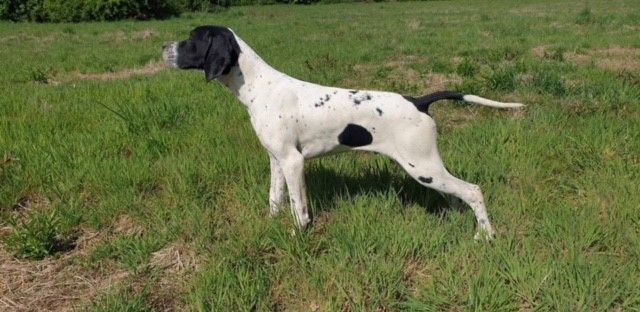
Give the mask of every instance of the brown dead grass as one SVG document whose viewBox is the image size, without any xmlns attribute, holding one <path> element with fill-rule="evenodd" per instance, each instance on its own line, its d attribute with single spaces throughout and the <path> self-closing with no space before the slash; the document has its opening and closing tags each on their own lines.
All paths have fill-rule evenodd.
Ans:
<svg viewBox="0 0 640 312">
<path fill-rule="evenodd" d="M 179 311 L 183 310 L 181 303 L 178 299 L 180 294 L 184 293 L 186 289 L 185 285 L 194 272 L 198 271 L 205 261 L 204 258 L 200 257 L 191 246 L 185 243 L 174 243 L 152 254 L 149 265 L 153 268 L 162 272 L 159 279 L 150 295 L 151 304 L 159 311 Z"/>
<path fill-rule="evenodd" d="M 110 233 L 135 234 L 143 230 L 127 215 L 121 215 L 112 228 L 99 231 L 83 230 L 76 243 L 76 248 L 68 253 L 38 261 L 18 259 L 0 246 L 0 311 L 72 311 L 86 306 L 99 297 L 121 286 L 124 281 L 133 276 L 131 272 L 114 265 L 98 272 L 81 265 L 78 260 L 89 255 L 90 251 L 101 242 L 107 240 Z M 196 253 L 194 248 L 185 243 L 175 243 L 153 253 L 148 266 L 159 273 L 159 278 L 153 282 L 149 301 L 159 311 L 179 311 L 183 308 L 178 298 L 185 292 L 187 281 L 206 261 Z"/>
<path fill-rule="evenodd" d="M 115 233 L 120 234 L 127 236 L 133 236 L 142 234 L 145 228 L 136 223 L 134 219 L 130 216 L 126 214 L 122 214 L 124 215 L 120 215 L 113 228 Z"/>
<path fill-rule="evenodd" d="M 97 73 L 81 73 L 77 72 L 71 74 L 77 79 L 84 80 L 115 80 L 126 79 L 130 78 L 134 76 L 144 76 L 153 75 L 167 68 L 163 61 L 157 61 L 155 62 L 151 62 L 145 66 L 141 68 L 129 68 L 118 71 L 113 72 Z"/>
<path fill-rule="evenodd" d="M 83 73 L 76 71 L 58 74 L 48 81 L 50 84 L 55 86 L 63 84 L 73 83 L 78 81 L 87 80 L 109 81 L 127 79 L 137 76 L 152 76 L 168 68 L 163 61 L 153 61 L 140 68 L 128 68 L 112 72 L 90 73 Z"/>
<path fill-rule="evenodd" d="M 13 205 L 12 210 L 14 213 L 23 214 L 28 211 L 41 211 L 50 209 L 51 204 L 50 200 L 46 197 L 38 193 L 32 193 L 26 195 L 22 197 Z"/>
<path fill-rule="evenodd" d="M 546 47 L 541 45 L 542 46 L 537 46 L 531 49 L 531 53 L 535 56 L 540 58 L 544 58 L 547 54 Z"/>
<path fill-rule="evenodd" d="M 154 29 L 145 29 L 145 30 L 130 32 L 132 33 L 128 33 L 122 30 L 113 32 L 106 32 L 101 34 L 100 38 L 106 41 L 110 41 L 118 43 L 122 42 L 131 41 L 141 41 L 149 39 L 158 35 L 158 32 Z"/>
<path fill-rule="evenodd" d="M 107 273 L 100 274 L 86 270 L 74 262 L 77 257 L 84 254 L 88 248 L 100 240 L 101 232 L 84 231 L 77 241 L 76 249 L 68 253 L 59 256 L 37 261 L 18 259 L 0 246 L 0 304 L 0 310 L 7 311 L 71 311 L 82 305 L 114 285 L 129 275 L 128 271 L 120 270 L 113 270 Z"/>
<path fill-rule="evenodd" d="M 353 67 L 354 75 L 345 81 L 345 85 L 359 89 L 377 89 L 379 90 L 388 89 L 387 85 L 409 87 L 417 90 L 417 94 L 421 95 L 432 92 L 444 90 L 450 85 L 462 82 L 461 78 L 454 74 L 444 74 L 431 72 L 426 74 L 421 73 L 410 67 L 413 65 L 427 62 L 428 58 L 424 56 L 410 55 L 403 55 L 386 60 L 383 65 L 373 64 L 358 64 Z M 389 72 L 382 78 L 376 77 L 376 72 L 384 68 Z"/>
<path fill-rule="evenodd" d="M 568 52 L 565 56 L 568 61 L 580 66 L 588 66 L 592 64 L 602 69 L 610 71 L 619 72 L 627 71 L 631 72 L 640 70 L 640 48 L 628 48 L 617 46 L 604 49 L 594 49 L 590 50 L 585 53 Z"/>
<path fill-rule="evenodd" d="M 640 48 L 628 48 L 616 46 L 604 49 L 591 49 L 584 53 L 568 52 L 563 54 L 566 60 L 580 66 L 585 66 L 594 65 L 602 69 L 616 72 L 627 71 L 635 71 L 640 70 Z M 550 53 L 545 46 L 537 46 L 531 49 L 531 54 L 540 58 L 547 58 Z"/>
<path fill-rule="evenodd" d="M 430 267 L 423 262 L 415 259 L 410 259 L 405 262 L 403 273 L 403 280 L 405 284 L 410 289 L 416 291 L 416 284 L 424 284 L 428 282 L 432 279 L 431 275 L 429 273 Z"/>
</svg>

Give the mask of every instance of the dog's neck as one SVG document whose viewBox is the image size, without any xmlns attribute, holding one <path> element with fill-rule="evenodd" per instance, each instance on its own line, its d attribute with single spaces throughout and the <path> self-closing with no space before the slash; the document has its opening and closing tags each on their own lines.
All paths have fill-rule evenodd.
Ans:
<svg viewBox="0 0 640 312">
<path fill-rule="evenodd" d="M 270 84 L 277 79 L 284 77 L 284 74 L 274 69 L 258 56 L 256 52 L 237 36 L 234 36 L 241 50 L 239 55 L 237 65 L 231 68 L 228 74 L 219 77 L 218 80 L 230 89 L 243 104 L 250 109 L 255 99 L 259 96 L 258 91 L 268 89 L 268 87 L 262 85 Z"/>
</svg>

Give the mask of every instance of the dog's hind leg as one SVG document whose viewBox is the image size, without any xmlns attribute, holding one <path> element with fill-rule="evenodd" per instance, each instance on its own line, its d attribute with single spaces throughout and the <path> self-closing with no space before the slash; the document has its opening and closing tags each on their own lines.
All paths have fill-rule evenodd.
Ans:
<svg viewBox="0 0 640 312">
<path fill-rule="evenodd" d="M 482 192 L 479 186 L 459 179 L 450 174 L 442 164 L 439 157 L 436 159 L 414 159 L 412 163 L 415 162 L 415 167 L 408 166 L 404 166 L 406 170 L 416 181 L 425 186 L 446 194 L 454 196 L 460 199 L 473 209 L 478 225 L 478 231 L 473 238 L 480 239 L 484 238 L 491 239 L 495 237 L 495 232 L 490 222 L 486 209 Z"/>
<path fill-rule="evenodd" d="M 459 179 L 450 174 L 446 169 L 437 151 L 435 125 L 431 125 L 431 129 L 419 129 L 420 134 L 429 131 L 432 135 L 426 137 L 422 136 L 421 140 L 410 140 L 418 135 L 406 135 L 412 133 L 406 133 L 395 141 L 394 152 L 389 154 L 393 158 L 417 181 L 421 184 L 437 191 L 457 197 L 471 207 L 477 220 L 478 230 L 474 237 L 476 239 L 491 239 L 495 237 L 495 232 L 490 222 L 486 209 L 482 192 L 479 186 Z"/>
<path fill-rule="evenodd" d="M 269 199 L 270 211 L 270 215 L 273 217 L 279 212 L 283 202 L 286 188 L 285 179 L 284 175 L 277 161 L 274 157 L 270 155 L 270 168 L 271 172 L 270 185 Z"/>
</svg>

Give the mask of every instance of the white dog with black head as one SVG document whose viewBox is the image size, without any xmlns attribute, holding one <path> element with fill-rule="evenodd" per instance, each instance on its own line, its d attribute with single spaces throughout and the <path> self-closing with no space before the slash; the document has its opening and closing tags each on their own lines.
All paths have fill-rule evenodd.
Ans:
<svg viewBox="0 0 640 312">
<path fill-rule="evenodd" d="M 499 108 L 514 108 L 524 106 L 518 103 L 501 103 L 476 96 L 447 91 L 439 92 L 416 98 L 389 92 L 354 90 L 323 86 L 296 79 L 274 69 L 265 62 L 242 40 L 228 28 L 216 26 L 201 26 L 194 29 L 186 41 L 166 43 L 163 48 L 163 58 L 168 65 L 182 69 L 203 69 L 207 81 L 216 79 L 228 87 L 247 108 L 253 128 L 270 157 L 271 181 L 269 198 L 271 215 L 275 215 L 282 205 L 285 193 L 285 184 L 289 194 L 291 207 L 298 226 L 304 229 L 310 221 L 304 175 L 304 160 L 337 151 L 358 150 L 378 152 L 394 159 L 411 176 L 422 185 L 459 198 L 471 207 L 477 219 L 478 229 L 475 238 L 493 238 L 495 233 L 487 214 L 481 190 L 478 186 L 461 180 L 451 175 L 445 168 L 437 150 L 436 139 L 437 134 L 434 120 L 427 114 L 430 103 L 443 99 L 458 100 Z"/>
</svg>

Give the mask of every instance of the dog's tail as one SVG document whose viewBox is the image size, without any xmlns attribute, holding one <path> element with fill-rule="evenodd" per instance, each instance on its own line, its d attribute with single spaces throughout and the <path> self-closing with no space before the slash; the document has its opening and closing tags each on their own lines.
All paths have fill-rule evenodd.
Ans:
<svg viewBox="0 0 640 312">
<path fill-rule="evenodd" d="M 428 107 L 434 102 L 445 99 L 452 100 L 456 100 L 468 102 L 482 105 L 497 108 L 516 108 L 525 106 L 524 104 L 518 103 L 505 103 L 487 99 L 474 95 L 466 95 L 458 92 L 448 91 L 439 91 L 420 97 L 403 96 L 404 98 L 413 103 L 418 109 L 420 111 L 428 114 Z"/>
</svg>

